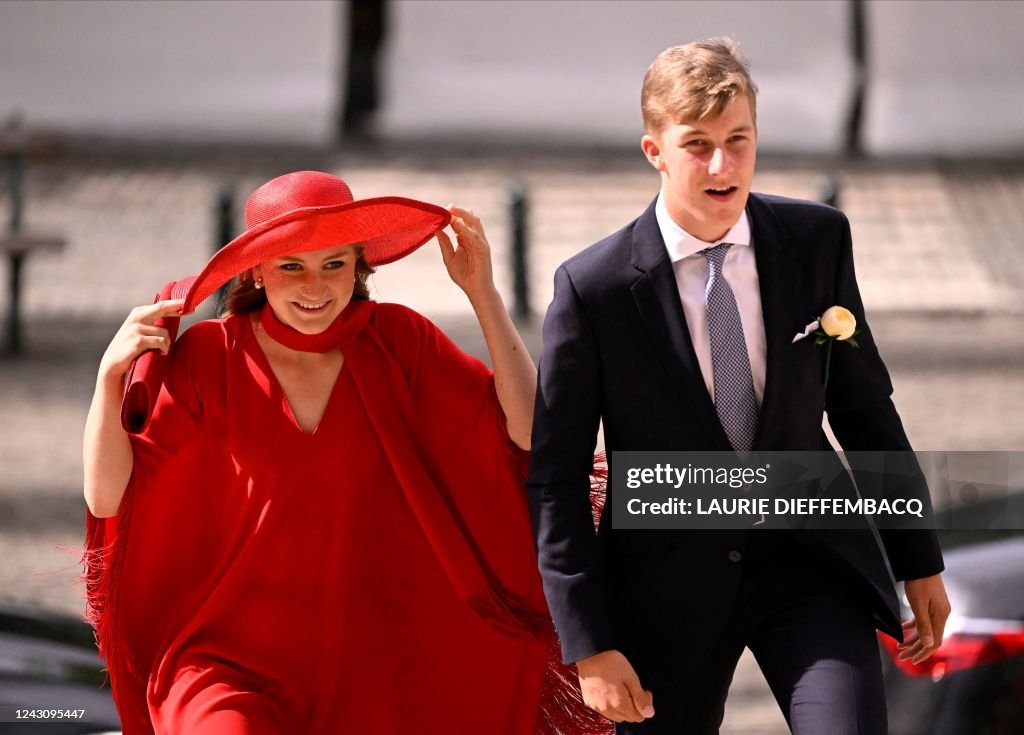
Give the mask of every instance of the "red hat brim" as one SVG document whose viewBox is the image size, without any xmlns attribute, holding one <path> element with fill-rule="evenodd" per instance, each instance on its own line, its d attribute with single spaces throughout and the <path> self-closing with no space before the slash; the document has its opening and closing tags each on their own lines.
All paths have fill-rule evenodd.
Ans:
<svg viewBox="0 0 1024 735">
<path fill-rule="evenodd" d="M 336 205 L 299 208 L 286 212 L 246 231 L 219 250 L 196 277 L 180 280 L 174 289 L 173 298 L 185 298 L 184 313 L 189 313 L 230 279 L 251 268 L 276 257 L 333 246 L 360 244 L 364 246 L 363 257 L 369 265 L 381 265 L 395 261 L 414 251 L 450 222 L 450 212 L 436 205 L 402 197 L 381 197 L 354 201 Z"/>
</svg>

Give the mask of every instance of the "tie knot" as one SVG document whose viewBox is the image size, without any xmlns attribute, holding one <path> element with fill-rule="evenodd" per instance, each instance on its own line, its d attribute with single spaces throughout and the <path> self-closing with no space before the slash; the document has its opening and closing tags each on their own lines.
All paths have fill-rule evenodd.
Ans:
<svg viewBox="0 0 1024 735">
<path fill-rule="evenodd" d="M 701 254 L 705 256 L 709 263 L 721 269 L 721 267 L 727 254 L 734 243 L 723 242 L 717 245 L 700 251 Z"/>
</svg>

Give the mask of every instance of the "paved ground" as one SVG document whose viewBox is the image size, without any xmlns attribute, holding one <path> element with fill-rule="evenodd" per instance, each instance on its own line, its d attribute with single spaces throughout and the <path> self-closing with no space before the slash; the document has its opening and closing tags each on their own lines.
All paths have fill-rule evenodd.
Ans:
<svg viewBox="0 0 1024 735">
<path fill-rule="evenodd" d="M 319 168 L 340 173 L 351 183 L 357 197 L 397 194 L 469 206 L 482 216 L 494 246 L 499 284 L 509 284 L 506 185 L 512 175 L 525 182 L 530 193 L 530 281 L 535 311 L 542 313 L 550 297 L 552 271 L 567 256 L 635 217 L 656 191 L 658 181 L 637 153 L 528 151 L 421 152 L 324 154 L 310 151 L 236 152 L 153 149 L 127 152 L 90 148 L 32 168 L 27 181 L 27 223 L 31 228 L 62 233 L 70 239 L 66 254 L 31 260 L 24 299 L 28 354 L 0 363 L 0 597 L 78 614 L 82 591 L 73 585 L 75 557 L 57 549 L 81 544 L 80 439 L 98 360 L 107 341 L 131 305 L 147 302 L 163 281 L 196 272 L 212 251 L 214 198 L 224 182 L 244 193 L 273 175 L 298 168 Z M 831 173 L 842 183 L 841 205 L 852 221 L 859 278 L 871 320 L 896 385 L 895 399 L 916 448 L 1015 450 L 1024 447 L 1024 331 L 1020 328 L 1024 253 L 1024 164 L 992 162 L 955 165 L 909 161 L 897 165 L 764 159 L 754 188 L 798 196 L 815 196 L 820 173 Z M 446 278 L 435 249 L 429 245 L 408 260 L 381 269 L 374 282 L 380 299 L 407 303 L 432 317 L 470 352 L 483 349 L 463 296 Z M 746 657 L 736 676 L 723 732 L 770 735 L 786 731 L 753 660 Z M 535 356 L 540 355 L 537 320 L 522 327 Z M 0 286 L 0 303 L 6 303 L 6 283 Z"/>
</svg>

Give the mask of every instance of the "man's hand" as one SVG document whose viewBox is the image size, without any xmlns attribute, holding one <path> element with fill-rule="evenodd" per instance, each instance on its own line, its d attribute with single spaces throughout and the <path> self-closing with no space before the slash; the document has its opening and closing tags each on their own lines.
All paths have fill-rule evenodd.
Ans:
<svg viewBox="0 0 1024 735">
<path fill-rule="evenodd" d="M 904 643 L 899 646 L 899 660 L 911 659 L 913 664 L 919 664 L 931 656 L 942 644 L 944 628 L 951 609 L 940 574 L 927 577 L 905 581 L 905 593 L 914 617 L 902 624 L 904 635 Z"/>
<path fill-rule="evenodd" d="M 588 706 L 613 722 L 641 722 L 645 719 L 654 716 L 653 699 L 651 693 L 642 688 L 636 672 L 623 654 L 616 650 L 610 650 L 576 661 L 584 703 Z"/>
</svg>

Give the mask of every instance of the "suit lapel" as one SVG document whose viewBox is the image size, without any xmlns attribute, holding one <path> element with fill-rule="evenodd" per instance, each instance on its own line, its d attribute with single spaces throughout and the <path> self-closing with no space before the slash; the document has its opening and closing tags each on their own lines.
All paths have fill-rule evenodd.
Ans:
<svg viewBox="0 0 1024 735">
<path fill-rule="evenodd" d="M 631 264 L 641 273 L 630 288 L 642 320 L 656 351 L 674 386 L 690 406 L 695 416 L 717 449 L 730 450 L 729 441 L 720 423 L 704 381 L 686 323 L 673 268 L 658 226 L 653 202 L 636 222 L 633 233 Z"/>
<path fill-rule="evenodd" d="M 769 204 L 755 194 L 751 194 L 748 205 L 759 284 L 766 341 L 766 373 L 765 388 L 754 446 L 755 451 L 765 442 L 763 432 L 773 425 L 776 413 L 782 409 L 780 384 L 785 378 L 785 359 L 794 334 L 809 321 L 810 316 L 799 311 L 803 300 L 800 288 L 802 281 L 802 264 L 793 251 L 790 235 Z"/>
</svg>

